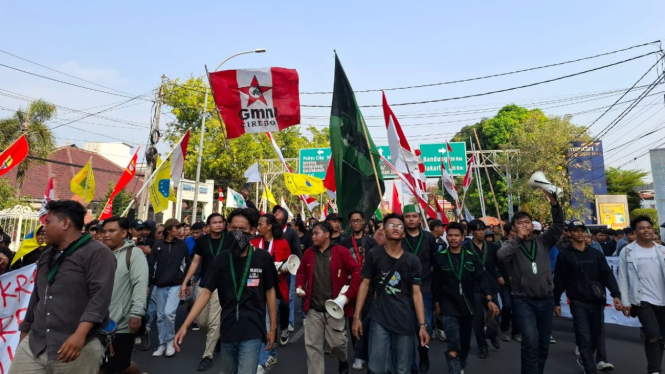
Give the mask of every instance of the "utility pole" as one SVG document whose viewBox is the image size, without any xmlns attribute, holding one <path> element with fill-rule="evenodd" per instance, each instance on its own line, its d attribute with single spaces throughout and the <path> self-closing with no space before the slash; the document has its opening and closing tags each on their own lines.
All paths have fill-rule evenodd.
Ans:
<svg viewBox="0 0 665 374">
<path fill-rule="evenodd" d="M 145 156 L 147 164 L 147 169 L 145 173 L 144 181 L 154 172 L 156 165 L 158 151 L 155 147 L 161 136 L 159 129 L 161 109 L 164 97 L 164 90 L 167 77 L 162 75 L 162 81 L 157 96 L 155 111 L 148 142 L 149 145 L 146 149 Z M 149 194 L 149 188 L 144 188 L 139 205 L 138 219 L 147 220 L 150 203 Z"/>
</svg>

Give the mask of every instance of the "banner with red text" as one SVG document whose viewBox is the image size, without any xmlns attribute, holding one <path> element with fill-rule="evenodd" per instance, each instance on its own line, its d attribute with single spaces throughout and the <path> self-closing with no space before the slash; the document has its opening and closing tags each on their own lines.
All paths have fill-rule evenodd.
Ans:
<svg viewBox="0 0 665 374">
<path fill-rule="evenodd" d="M 7 373 L 16 351 L 20 338 L 20 333 L 17 329 L 25 316 L 34 285 L 34 278 L 36 274 L 36 266 L 35 264 L 4 274 L 0 276 L 0 373 Z"/>
</svg>

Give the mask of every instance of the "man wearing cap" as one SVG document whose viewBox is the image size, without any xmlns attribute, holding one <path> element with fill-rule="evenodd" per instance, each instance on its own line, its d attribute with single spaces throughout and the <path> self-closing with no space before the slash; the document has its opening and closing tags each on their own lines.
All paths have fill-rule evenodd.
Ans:
<svg viewBox="0 0 665 374">
<path fill-rule="evenodd" d="M 622 305 L 618 285 L 613 273 L 606 260 L 604 254 L 590 247 L 585 242 L 586 227 L 584 223 L 578 220 L 573 220 L 567 225 L 571 236 L 571 246 L 562 248 L 558 256 L 554 278 L 554 289 L 555 315 L 561 318 L 561 308 L 560 304 L 562 293 L 566 291 L 566 295 L 570 302 L 570 307 L 579 354 L 578 363 L 587 374 L 595 373 L 599 370 L 609 370 L 615 367 L 605 362 L 606 358 L 601 357 L 602 353 L 598 348 L 603 326 L 603 311 L 605 307 L 606 299 L 605 289 L 607 288 L 614 299 L 614 304 L 617 310 L 622 310 Z M 594 354 L 597 350 L 598 361 L 594 359 Z"/>
<path fill-rule="evenodd" d="M 336 213 L 333 212 L 327 215 L 325 221 L 329 223 L 332 228 L 331 238 L 331 243 L 334 245 L 342 243 L 346 238 L 342 233 L 342 223 L 343 219 Z"/>
<path fill-rule="evenodd" d="M 534 225 L 530 215 L 523 211 L 515 213 L 511 219 L 513 229 L 516 233 L 515 239 L 503 243 L 497 254 L 499 260 L 509 263 L 511 271 L 513 304 L 516 320 L 522 336 L 521 351 L 521 365 L 523 374 L 543 373 L 548 354 L 552 327 L 552 316 L 554 311 L 553 284 L 550 263 L 549 251 L 558 241 L 563 231 L 564 221 L 562 209 L 553 195 L 546 193 L 546 197 L 551 205 L 551 215 L 553 219 L 553 223 L 549 230 L 540 236 L 534 236 Z"/>
<path fill-rule="evenodd" d="M 172 218 L 165 221 L 164 239 L 156 241 L 150 255 L 154 267 L 153 279 L 157 308 L 157 324 L 159 336 L 159 348 L 153 353 L 153 357 L 158 357 L 166 354 L 168 358 L 175 354 L 173 343 L 176 311 L 179 303 L 179 291 L 190 263 L 190 258 L 186 243 L 178 238 L 181 223 L 176 219 Z"/>
<path fill-rule="evenodd" d="M 431 259 L 438 249 L 438 245 L 433 235 L 429 232 L 422 230 L 420 209 L 414 204 L 404 206 L 403 213 L 406 230 L 402 245 L 404 250 L 414 254 L 420 259 L 422 270 L 422 281 L 421 290 L 425 311 L 425 316 L 428 332 L 431 336 L 433 332 L 432 328 L 433 324 L 432 291 L 432 270 Z M 412 371 L 417 371 L 419 366 L 422 372 L 427 372 L 429 368 L 428 348 L 424 346 L 419 346 L 420 365 L 415 364 L 415 356 L 412 366 Z M 417 330 L 413 330 L 415 335 Z"/>
<path fill-rule="evenodd" d="M 94 220 L 85 225 L 85 231 L 91 235 L 93 240 L 97 240 L 97 241 L 101 240 L 101 231 L 99 227 L 98 228 L 99 222 L 98 220 Z"/>
</svg>

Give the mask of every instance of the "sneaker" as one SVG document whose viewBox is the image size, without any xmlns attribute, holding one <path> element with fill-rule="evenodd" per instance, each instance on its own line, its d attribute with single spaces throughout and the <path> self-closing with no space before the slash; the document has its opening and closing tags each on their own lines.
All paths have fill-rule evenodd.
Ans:
<svg viewBox="0 0 665 374">
<path fill-rule="evenodd" d="M 349 366 L 348 361 L 343 361 L 345 362 L 339 361 L 338 368 L 338 373 L 341 374 L 348 374 L 349 372 Z"/>
<path fill-rule="evenodd" d="M 497 336 L 493 336 L 489 339 L 492 345 L 495 349 L 500 349 L 500 342 Z"/>
<path fill-rule="evenodd" d="M 511 340 L 509 334 L 506 332 L 501 332 L 499 336 L 501 340 L 503 340 L 505 342 L 510 342 Z"/>
<path fill-rule="evenodd" d="M 256 373 L 259 374 L 265 374 L 265 372 L 264 368 L 260 365 L 258 365 Z"/>
<path fill-rule="evenodd" d="M 206 371 L 210 369 L 212 367 L 213 363 L 212 359 L 208 357 L 204 357 L 201 361 L 198 366 L 197 371 Z"/>
<path fill-rule="evenodd" d="M 278 361 L 276 357 L 274 356 L 269 356 L 264 366 L 265 369 L 269 368 L 277 364 Z"/>
<path fill-rule="evenodd" d="M 556 340 L 552 337 L 554 336 L 550 336 L 550 344 L 556 344 Z"/>
<path fill-rule="evenodd" d="M 439 329 L 434 329 L 432 339 L 437 339 L 443 342 L 447 341 L 446 340 L 446 336 L 444 331 Z"/>
<path fill-rule="evenodd" d="M 294 326 L 290 324 L 288 327 L 288 331 L 290 332 L 294 332 L 295 331 Z"/>
<path fill-rule="evenodd" d="M 366 365 L 366 361 L 358 358 L 356 358 L 351 368 L 354 370 L 359 371 L 364 369 Z"/>
<path fill-rule="evenodd" d="M 146 330 L 146 334 L 142 336 L 141 337 L 141 342 L 140 347 L 141 345 L 141 350 L 144 351 L 148 350 L 150 348 L 151 340 L 150 342 L 149 330 Z"/>
<path fill-rule="evenodd" d="M 152 356 L 155 357 L 159 357 L 163 356 L 166 350 L 166 345 L 161 345 L 153 352 Z"/>
<path fill-rule="evenodd" d="M 192 327 L 192 331 L 199 331 L 200 329 L 200 327 L 196 321 L 194 323 L 193 321 Z"/>
<path fill-rule="evenodd" d="M 280 340 L 279 342 L 280 346 L 285 346 L 288 344 L 289 340 L 289 333 L 288 329 L 286 330 L 282 330 L 280 336 Z"/>
<path fill-rule="evenodd" d="M 480 359 L 487 359 L 488 357 L 488 349 L 486 348 L 484 348 L 479 350 L 478 357 Z"/>
<path fill-rule="evenodd" d="M 522 338 L 520 333 L 516 334 L 515 333 L 512 337 L 512 339 L 518 342 L 522 342 Z"/>
<path fill-rule="evenodd" d="M 613 364 L 602 361 L 601 361 L 596 364 L 597 370 L 603 371 L 607 371 L 615 369 Z"/>
<path fill-rule="evenodd" d="M 176 352 L 174 347 L 173 346 L 173 341 L 169 341 L 171 342 L 167 343 L 166 350 L 166 357 L 172 357 Z"/>
<path fill-rule="evenodd" d="M 136 336 L 134 339 L 134 345 L 136 346 L 140 346 L 142 342 L 142 340 L 140 336 Z"/>
</svg>

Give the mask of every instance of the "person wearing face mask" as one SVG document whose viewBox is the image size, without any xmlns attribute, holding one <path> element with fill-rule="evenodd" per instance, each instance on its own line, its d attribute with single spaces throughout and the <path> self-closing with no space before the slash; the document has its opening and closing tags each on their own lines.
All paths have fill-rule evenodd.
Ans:
<svg viewBox="0 0 665 374">
<path fill-rule="evenodd" d="M 222 252 L 215 259 L 212 267 L 207 273 L 202 283 L 205 287 L 199 296 L 175 338 L 174 345 L 176 351 L 180 351 L 183 340 L 187 333 L 188 329 L 210 300 L 213 292 L 218 292 L 221 309 L 220 337 L 222 346 L 221 359 L 222 373 L 251 374 L 263 372 L 258 364 L 262 345 L 267 352 L 272 349 L 276 336 L 276 318 L 277 310 L 276 301 L 277 271 L 269 251 L 256 248 L 250 244 L 258 223 L 257 211 L 247 208 L 237 208 L 229 216 L 229 238 L 233 243 L 230 249 Z M 269 328 L 266 329 L 266 309 L 268 310 Z"/>
</svg>

